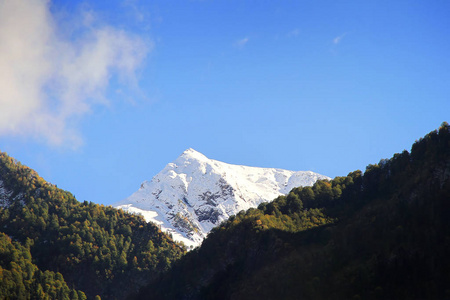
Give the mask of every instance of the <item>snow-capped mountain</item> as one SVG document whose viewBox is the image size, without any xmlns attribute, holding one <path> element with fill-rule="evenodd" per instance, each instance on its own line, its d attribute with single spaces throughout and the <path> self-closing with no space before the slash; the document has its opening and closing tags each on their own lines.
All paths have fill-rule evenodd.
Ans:
<svg viewBox="0 0 450 300">
<path fill-rule="evenodd" d="M 150 181 L 142 182 L 140 189 L 129 197 L 115 204 L 114 206 L 130 212 L 142 214 L 146 220 L 160 225 L 162 230 L 172 234 L 175 240 L 182 241 L 188 246 L 196 246 L 200 244 L 210 230 L 221 222 L 243 210 L 253 207 L 257 207 L 260 203 L 272 200 L 278 196 L 289 192 L 292 188 L 300 186 L 309 186 L 319 179 L 329 179 L 331 178 L 309 171 L 292 171 L 270 168 L 262 168 L 228 164 L 208 158 L 202 154 L 192 149 L 188 149 L 179 156 L 174 162 L 170 163 Z"/>
</svg>

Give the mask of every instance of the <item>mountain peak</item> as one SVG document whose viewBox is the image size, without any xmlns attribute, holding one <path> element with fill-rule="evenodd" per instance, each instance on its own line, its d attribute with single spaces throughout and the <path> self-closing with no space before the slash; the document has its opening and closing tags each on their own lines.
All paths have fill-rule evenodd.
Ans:
<svg viewBox="0 0 450 300">
<path fill-rule="evenodd" d="M 319 179 L 330 179 L 325 176 L 311 172 L 293 171 L 278 169 L 253 167 L 229 164 L 208 158 L 196 150 L 189 148 L 182 153 L 176 160 L 170 163 L 149 182 L 147 181 L 136 193 L 114 205 L 128 211 L 142 214 L 148 221 L 152 221 L 161 226 L 162 230 L 171 233 L 175 240 L 183 241 L 187 245 L 198 246 L 211 229 L 238 212 L 254 207 L 265 201 L 270 201 L 280 195 L 289 193 L 292 188 L 300 186 L 309 186 Z"/>
<path fill-rule="evenodd" d="M 192 148 L 188 148 L 179 156 L 187 159 L 203 160 L 208 159 L 206 156 L 201 153 L 197 151 Z"/>
</svg>

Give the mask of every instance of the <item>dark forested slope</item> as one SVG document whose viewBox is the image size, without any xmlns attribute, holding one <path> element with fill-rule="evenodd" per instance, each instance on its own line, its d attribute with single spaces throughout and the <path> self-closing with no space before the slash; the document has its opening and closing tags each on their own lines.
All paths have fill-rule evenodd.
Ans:
<svg viewBox="0 0 450 300">
<path fill-rule="evenodd" d="M 364 173 L 357 171 L 330 181 L 319 181 L 312 187 L 296 188 L 288 195 L 237 215 L 213 230 L 200 248 L 190 252 L 175 264 L 169 272 L 143 289 L 137 298 L 142 299 L 450 299 L 450 195 L 450 127 L 446 122 L 439 128 L 413 144 L 410 154 L 408 150 L 373 165 L 369 165 Z"/>
<path fill-rule="evenodd" d="M 29 242 L 24 246 L 17 242 L 13 242 L 6 234 L 0 232 L 0 299 L 79 299 L 81 300 L 86 299 L 86 295 L 81 291 L 70 289 L 60 273 L 48 271 L 43 272 L 36 267 L 31 261 L 31 255 L 29 249 Z"/>
<path fill-rule="evenodd" d="M 70 290 L 66 286 L 83 291 L 90 299 L 97 295 L 109 299 L 122 299 L 139 288 L 144 283 L 143 278 L 152 278 L 157 274 L 169 268 L 172 262 L 180 257 L 185 251 L 181 245 L 175 243 L 156 226 L 146 222 L 142 217 L 125 213 L 123 211 L 90 202 L 80 203 L 68 192 L 62 190 L 46 182 L 31 169 L 22 165 L 4 153 L 0 153 L 0 233 L 0 258 L 1 298 L 28 298 L 21 295 L 34 295 L 30 298 L 45 299 L 45 295 L 37 297 L 39 283 L 51 299 L 78 299 L 83 293 Z M 57 291 L 51 292 L 46 291 L 46 280 L 57 286 Z M 51 293 L 61 293 L 57 298 Z"/>
</svg>

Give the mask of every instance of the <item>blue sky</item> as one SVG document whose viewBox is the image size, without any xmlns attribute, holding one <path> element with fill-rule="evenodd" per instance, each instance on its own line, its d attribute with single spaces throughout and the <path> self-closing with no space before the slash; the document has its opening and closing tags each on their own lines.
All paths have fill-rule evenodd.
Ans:
<svg viewBox="0 0 450 300">
<path fill-rule="evenodd" d="M 412 143 L 450 118 L 450 3 L 446 1 L 141 1 L 137 0 L 85 1 L 0 0 L 0 69 L 4 70 L 0 80 L 0 149 L 34 169 L 47 180 L 73 193 L 81 201 L 86 200 L 109 205 L 132 194 L 143 180 L 149 180 L 168 163 L 174 160 L 187 148 L 194 148 L 211 158 L 234 164 L 295 170 L 310 170 L 332 177 L 341 176 L 409 148 Z"/>
</svg>

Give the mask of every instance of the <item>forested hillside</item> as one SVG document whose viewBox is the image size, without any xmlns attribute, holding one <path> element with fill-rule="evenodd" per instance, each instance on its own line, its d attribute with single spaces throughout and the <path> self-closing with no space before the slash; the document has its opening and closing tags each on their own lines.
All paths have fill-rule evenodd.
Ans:
<svg viewBox="0 0 450 300">
<path fill-rule="evenodd" d="M 357 171 L 330 181 L 318 181 L 313 187 L 295 188 L 286 197 L 282 196 L 270 203 L 261 204 L 258 208 L 239 213 L 213 230 L 200 248 L 190 252 L 175 264 L 170 271 L 144 288 L 135 299 L 450 299 L 450 210 L 450 126 L 444 122 L 440 128 L 414 143 L 410 152 L 406 151 L 367 167 L 364 173 Z"/>
<path fill-rule="evenodd" d="M 336 179 L 318 181 L 311 187 L 299 187 L 271 202 L 238 214 L 214 229 L 200 247 L 186 254 L 183 246 L 175 243 L 157 227 L 138 216 L 90 202 L 79 203 L 72 194 L 44 181 L 36 172 L 22 165 L 4 153 L 0 153 L 0 299 L 92 299 L 96 298 L 111 299 L 259 299 L 450 299 L 450 217 L 450 126 L 444 122 L 440 128 L 414 143 L 410 152 L 406 151 L 367 167 L 364 173 L 357 171 Z"/>
<path fill-rule="evenodd" d="M 73 195 L 46 182 L 34 171 L 22 165 L 4 153 L 0 153 L 0 233 L 0 299 L 82 299 L 86 296 L 93 299 L 97 295 L 107 299 L 123 299 L 130 293 L 137 291 L 144 281 L 169 268 L 172 262 L 180 257 L 185 251 L 183 246 L 174 242 L 154 225 L 144 221 L 142 217 L 126 213 L 120 210 L 88 202 L 79 203 Z"/>
<path fill-rule="evenodd" d="M 56 273 L 49 271 L 42 272 L 31 261 L 31 256 L 28 243 L 24 246 L 17 242 L 12 242 L 11 238 L 0 232 L 0 299 L 86 299 L 86 295 L 81 291 L 77 291 L 69 288 L 60 273 Z"/>
</svg>

